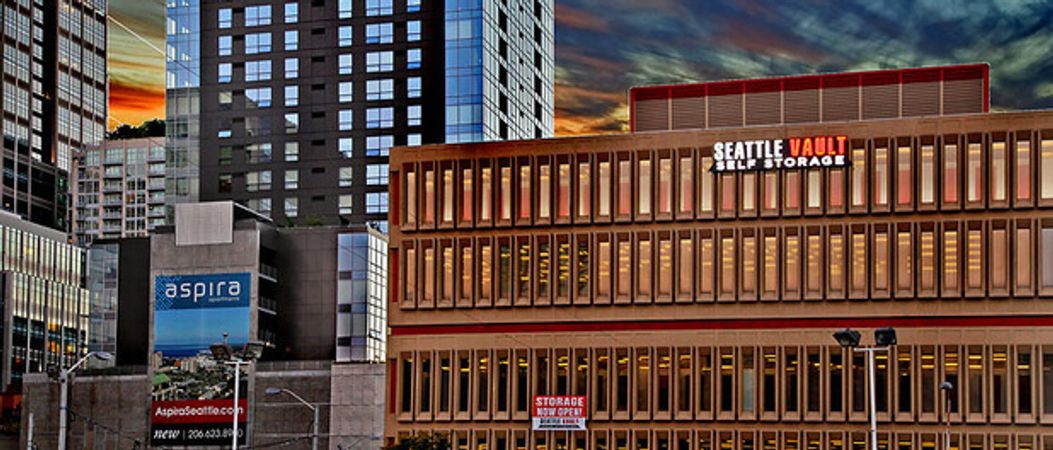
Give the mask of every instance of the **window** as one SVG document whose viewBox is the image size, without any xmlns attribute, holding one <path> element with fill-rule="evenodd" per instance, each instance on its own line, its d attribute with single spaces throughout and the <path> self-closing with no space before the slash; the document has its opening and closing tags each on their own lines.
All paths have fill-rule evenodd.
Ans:
<svg viewBox="0 0 1053 450">
<path fill-rule="evenodd" d="M 222 29 L 231 28 L 232 24 L 232 8 L 222 8 L 217 10 L 218 20 L 218 27 Z"/>
<path fill-rule="evenodd" d="M 369 52 L 366 56 L 366 69 L 368 73 L 383 72 L 387 72 L 392 71 L 394 67 L 393 60 L 394 59 L 392 51 L 383 51 L 379 52 Z"/>
<path fill-rule="evenodd" d="M 1040 251 L 1041 253 L 1039 262 L 1041 266 L 1041 287 L 1046 290 L 1053 289 L 1053 228 L 1044 227 L 1041 231 L 1040 241 L 1041 245 Z"/>
<path fill-rule="evenodd" d="M 888 196 L 889 163 L 888 150 L 886 147 L 874 147 L 873 188 L 873 204 L 876 206 L 887 206 L 889 201 Z"/>
<path fill-rule="evenodd" d="M 390 148 L 394 145 L 393 136 L 387 135 L 381 136 L 368 136 L 366 142 L 366 156 L 389 156 Z"/>
<path fill-rule="evenodd" d="M 867 181 L 866 183 L 867 168 L 866 151 L 862 148 L 853 148 L 851 162 L 852 166 L 849 170 L 851 171 L 851 206 L 856 207 L 865 207 L 867 199 Z"/>
<path fill-rule="evenodd" d="M 707 168 L 705 172 L 701 172 L 699 178 L 700 183 L 699 192 L 699 211 L 706 213 L 713 211 L 714 177 L 708 170 L 712 165 L 713 161 L 712 157 L 703 157 L 701 160 L 702 167 Z"/>
<path fill-rule="evenodd" d="M 252 164 L 272 162 L 272 145 L 269 143 L 261 143 L 259 144 L 251 144 L 246 146 L 245 151 L 245 158 L 246 162 Z"/>
<path fill-rule="evenodd" d="M 245 82 L 269 80 L 271 79 L 271 60 L 262 60 L 260 61 L 247 61 L 245 64 Z"/>
<path fill-rule="evenodd" d="M 353 100 L 353 83 L 350 81 L 344 81 L 339 83 L 338 87 L 339 95 L 339 102 L 343 103 L 352 102 Z"/>
<path fill-rule="evenodd" d="M 1026 139 L 1017 140 L 1016 147 L 1016 175 L 1015 194 L 1017 200 L 1031 200 L 1031 142 Z"/>
<path fill-rule="evenodd" d="M 1042 139 L 1040 146 L 1040 159 L 1041 163 L 1040 184 L 1040 194 L 1042 199 L 1053 199 L 1053 139 Z"/>
<path fill-rule="evenodd" d="M 285 145 L 284 157 L 286 162 L 295 162 L 299 160 L 299 147 L 298 142 L 286 142 Z"/>
<path fill-rule="evenodd" d="M 422 107 L 419 105 L 411 105 L 407 107 L 407 126 L 417 126 L 421 125 L 422 121 Z"/>
<path fill-rule="evenodd" d="M 394 107 L 383 107 L 381 108 L 367 108 L 366 113 L 366 125 L 367 129 L 386 128 L 391 128 L 394 124 Z"/>
<path fill-rule="evenodd" d="M 419 133 L 411 133 L 407 134 L 407 138 L 406 143 L 407 146 L 418 146 L 422 144 L 422 135 Z"/>
<path fill-rule="evenodd" d="M 351 18 L 353 15 L 353 5 L 352 0 L 338 0 L 338 18 L 342 19 L 347 18 Z"/>
<path fill-rule="evenodd" d="M 268 88 L 253 88 L 245 89 L 246 104 L 246 108 L 266 108 L 271 106 L 271 88 L 267 87 Z"/>
<path fill-rule="evenodd" d="M 271 171 L 259 171 L 257 172 L 248 172 L 245 174 L 246 184 L 246 191 L 249 192 L 265 191 L 271 188 Z"/>
<path fill-rule="evenodd" d="M 407 69 L 418 69 L 421 67 L 422 53 L 422 49 L 416 48 L 418 49 L 407 49 Z"/>
<path fill-rule="evenodd" d="M 1019 227 L 1016 231 L 1014 257 L 1015 255 L 1015 262 L 1012 269 L 1015 274 L 1015 282 L 1016 292 L 1020 294 L 1025 294 L 1031 292 L 1032 286 L 1032 247 L 1031 228 Z"/>
<path fill-rule="evenodd" d="M 388 44 L 393 42 L 393 23 L 376 23 L 366 25 L 366 44 Z"/>
<path fill-rule="evenodd" d="M 388 192 L 375 192 L 373 193 L 366 193 L 366 214 L 386 214 L 388 211 Z M 386 225 L 386 220 L 382 223 Z"/>
<path fill-rule="evenodd" d="M 956 144 L 952 143 L 944 144 L 943 157 L 943 201 L 946 203 L 954 203 L 958 202 L 958 185 L 959 181 L 958 166 L 958 148 Z"/>
<path fill-rule="evenodd" d="M 421 40 L 421 21 L 417 20 L 412 20 L 407 22 L 407 41 L 412 42 Z"/>
<path fill-rule="evenodd" d="M 217 83 L 230 83 L 232 80 L 232 63 L 219 63 L 217 71 Z"/>
<path fill-rule="evenodd" d="M 288 30 L 284 32 L 284 50 L 289 51 L 294 51 L 298 49 L 298 35 L 299 37 L 298 31 L 294 30 Z"/>
<path fill-rule="evenodd" d="M 394 79 L 378 79 L 376 80 L 368 80 L 366 87 L 367 89 L 366 100 L 388 100 L 394 98 Z"/>
<path fill-rule="evenodd" d="M 417 98 L 421 97 L 422 93 L 422 86 L 421 77 L 408 77 L 407 80 L 407 98 Z"/>
<path fill-rule="evenodd" d="M 651 161 L 647 159 L 638 161 L 638 184 L 637 188 L 638 192 L 637 211 L 638 215 L 647 215 L 651 214 L 652 209 L 651 205 L 652 199 L 651 193 L 652 189 L 652 172 Z"/>
<path fill-rule="evenodd" d="M 339 214 L 345 215 L 353 213 L 353 196 L 345 194 L 338 197 L 338 202 Z"/>
<path fill-rule="evenodd" d="M 959 289 L 959 237 L 957 230 L 948 230 L 944 232 L 943 247 L 943 268 L 944 278 L 942 284 L 946 294 L 950 294 Z"/>
<path fill-rule="evenodd" d="M 232 36 L 218 36 L 218 54 L 221 56 L 228 56 L 232 54 Z"/>
<path fill-rule="evenodd" d="M 261 5 L 259 6 L 251 6 L 245 7 L 245 25 L 246 27 L 271 25 L 271 5 Z"/>
<path fill-rule="evenodd" d="M 298 7 L 298 3 L 286 3 L 284 6 L 284 23 L 294 23 L 298 22 L 299 17 L 298 13 L 299 9 Z"/>
<path fill-rule="evenodd" d="M 898 206 L 907 206 L 911 204 L 912 198 L 913 175 L 912 166 L 912 149 L 909 145 L 897 147 L 896 163 L 897 167 L 896 174 L 896 202 Z"/>
<path fill-rule="evenodd" d="M 407 12 L 419 12 L 421 9 L 421 1 L 423 0 L 407 0 Z"/>
<path fill-rule="evenodd" d="M 967 202 L 978 202 L 982 200 L 983 196 L 983 187 L 982 160 L 981 155 L 982 151 L 980 143 L 968 143 L 966 150 L 966 163 L 967 167 L 966 180 L 966 198 Z"/>
<path fill-rule="evenodd" d="M 298 214 L 298 198 L 294 197 L 290 197 L 284 199 L 284 209 L 286 217 L 296 217 Z"/>
<path fill-rule="evenodd" d="M 351 187 L 353 182 L 353 167 L 341 167 L 339 170 L 339 176 L 338 183 L 339 187 Z M 413 214 L 415 210 L 411 207 L 409 214 Z"/>
<path fill-rule="evenodd" d="M 245 54 L 251 54 L 265 53 L 271 51 L 271 33 L 251 33 L 245 35 Z"/>
<path fill-rule="evenodd" d="M 294 134 L 298 132 L 299 128 L 299 117 L 298 113 L 288 113 L 284 115 L 285 129 L 286 134 Z"/>
<path fill-rule="evenodd" d="M 284 86 L 284 106 L 291 107 L 298 106 L 299 102 L 299 91 L 298 86 L 294 85 L 289 86 Z"/>
<path fill-rule="evenodd" d="M 284 75 L 285 79 L 293 79 L 297 78 L 299 74 L 298 67 L 298 58 L 286 58 L 284 61 Z"/>
<path fill-rule="evenodd" d="M 930 205 L 934 203 L 935 199 L 935 151 L 933 145 L 929 144 L 923 144 L 920 148 L 920 182 L 921 184 L 919 189 L 920 203 L 924 205 Z"/>
<path fill-rule="evenodd" d="M 366 167 L 366 185 L 386 185 L 388 182 L 388 164 L 368 164 Z"/>
<path fill-rule="evenodd" d="M 342 75 L 353 74 L 353 54 L 342 54 L 338 56 L 338 73 Z"/>
<path fill-rule="evenodd" d="M 388 15 L 393 14 L 393 0 L 366 0 L 366 15 L 371 16 Z"/>
<path fill-rule="evenodd" d="M 338 46 L 343 47 L 351 46 L 353 43 L 353 28 L 349 25 L 344 26 L 338 26 Z"/>
<path fill-rule="evenodd" d="M 990 152 L 990 166 L 989 170 L 990 182 L 990 189 L 991 201 L 1007 201 L 1008 159 L 1006 145 L 1005 141 L 996 141 L 991 143 Z"/>
<path fill-rule="evenodd" d="M 284 176 L 284 185 L 286 190 L 294 190 L 298 189 L 299 185 L 299 174 L 298 170 L 286 170 Z"/>
<path fill-rule="evenodd" d="M 342 131 L 353 130 L 353 110 L 340 110 L 338 113 L 338 129 Z"/>
</svg>

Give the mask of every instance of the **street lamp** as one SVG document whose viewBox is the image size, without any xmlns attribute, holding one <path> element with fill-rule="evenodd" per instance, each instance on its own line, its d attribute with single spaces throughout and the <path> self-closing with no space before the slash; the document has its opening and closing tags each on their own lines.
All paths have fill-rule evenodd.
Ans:
<svg viewBox="0 0 1053 450">
<path fill-rule="evenodd" d="M 90 352 L 68 368 L 58 370 L 58 377 L 60 384 L 60 406 L 58 446 L 58 450 L 66 450 L 67 431 L 68 423 L 68 401 L 69 377 L 76 369 L 92 357 L 105 361 L 111 360 L 113 357 L 111 353 L 99 351 L 100 352 Z"/>
<path fill-rule="evenodd" d="M 251 364 L 262 355 L 264 344 L 254 341 L 248 341 L 240 352 L 236 352 L 226 343 L 228 334 L 224 332 L 224 342 L 210 345 L 210 350 L 215 360 L 220 363 L 234 367 L 234 387 L 232 432 L 232 449 L 236 450 L 238 445 L 238 430 L 240 374 L 241 366 Z"/>
<path fill-rule="evenodd" d="M 953 395 L 954 385 L 949 381 L 943 381 L 939 386 L 940 391 L 943 393 L 945 401 L 944 402 L 944 415 L 945 425 L 944 448 L 945 450 L 950 449 L 950 415 L 951 395 Z"/>
<path fill-rule="evenodd" d="M 312 450 L 318 450 L 319 430 L 319 416 L 320 410 L 319 405 L 315 405 L 308 402 L 294 392 L 285 388 L 273 387 L 268 387 L 265 391 L 266 396 L 275 396 L 284 393 L 289 395 L 311 410 L 313 414 L 312 431 Z"/>
<path fill-rule="evenodd" d="M 869 377 L 868 387 L 870 424 L 870 434 L 871 450 L 877 450 L 876 392 L 875 369 L 875 353 L 879 351 L 889 351 L 892 345 L 896 345 L 897 341 L 895 329 L 890 327 L 875 329 L 875 346 L 869 347 L 859 347 L 861 335 L 859 331 L 847 328 L 833 333 L 833 337 L 842 347 L 851 349 L 856 352 L 866 353 L 868 357 Z"/>
</svg>

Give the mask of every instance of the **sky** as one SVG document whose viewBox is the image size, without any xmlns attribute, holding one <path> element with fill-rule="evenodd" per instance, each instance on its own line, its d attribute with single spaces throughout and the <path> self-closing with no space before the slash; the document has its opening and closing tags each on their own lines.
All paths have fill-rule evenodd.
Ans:
<svg viewBox="0 0 1053 450">
<path fill-rule="evenodd" d="M 1053 2 L 1046 0 L 953 1 L 945 0 L 773 0 L 556 0 L 555 132 L 561 136 L 628 131 L 627 91 L 631 86 L 787 75 L 984 62 L 991 64 L 992 109 L 1053 108 L 1053 60 L 1047 53 L 1053 46 Z M 163 56 L 110 22 L 111 117 L 134 123 L 153 117 L 163 117 Z M 160 0 L 111 0 L 111 14 L 163 49 L 164 8 Z"/>
</svg>

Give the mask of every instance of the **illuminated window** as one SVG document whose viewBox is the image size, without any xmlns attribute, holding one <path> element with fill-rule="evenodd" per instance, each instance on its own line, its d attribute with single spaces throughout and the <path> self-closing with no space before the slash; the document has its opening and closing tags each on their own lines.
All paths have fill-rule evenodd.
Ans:
<svg viewBox="0 0 1053 450">
<path fill-rule="evenodd" d="M 597 284 L 596 291 L 598 297 L 610 297 L 611 273 L 611 246 L 609 241 L 599 241 L 597 247 Z"/>
<path fill-rule="evenodd" d="M 756 266 L 757 256 L 756 254 L 757 240 L 755 236 L 745 236 L 741 237 L 742 251 L 741 255 L 742 259 L 742 295 L 748 295 L 755 296 L 757 291 L 757 273 Z"/>
<path fill-rule="evenodd" d="M 539 237 L 537 243 L 537 291 L 535 294 L 537 297 L 547 299 L 549 295 L 551 284 L 552 269 L 551 256 L 551 246 L 547 237 Z M 525 255 L 527 259 L 521 261 L 521 264 L 525 264 L 520 268 L 526 267 L 529 271 L 529 255 Z"/>
<path fill-rule="evenodd" d="M 822 260 L 822 236 L 817 233 L 807 235 L 806 250 L 806 291 L 811 294 L 819 294 L 822 290 L 822 280 L 825 272 Z"/>
<path fill-rule="evenodd" d="M 822 173 L 818 170 L 810 170 L 806 172 L 807 194 L 807 208 L 817 208 L 821 207 L 821 200 L 822 196 L 821 179 Z"/>
<path fill-rule="evenodd" d="M 408 171 L 406 174 L 406 223 L 411 225 L 416 223 L 417 215 L 417 188 L 416 173 L 413 171 Z"/>
<path fill-rule="evenodd" d="M 531 216 L 531 167 L 528 165 L 523 165 L 519 167 L 519 193 L 518 218 L 522 220 L 529 220 Z"/>
<path fill-rule="evenodd" d="M 867 277 L 869 274 L 869 270 L 867 266 L 867 238 L 865 232 L 853 232 L 851 235 L 851 262 L 852 266 L 851 281 L 851 289 L 856 292 L 862 292 L 866 290 L 867 286 Z"/>
<path fill-rule="evenodd" d="M 966 252 L 966 289 L 981 289 L 983 286 L 983 263 L 982 230 L 972 229 L 967 231 Z"/>
<path fill-rule="evenodd" d="M 720 176 L 721 209 L 722 212 L 731 213 L 732 215 L 735 211 L 736 199 L 736 188 L 735 184 L 736 178 L 735 173 L 725 174 Z"/>
<path fill-rule="evenodd" d="M 528 239 L 518 241 L 517 249 L 517 295 L 518 299 L 528 299 L 530 294 L 531 280 L 531 254 L 530 243 Z M 547 248 L 544 253 L 539 246 L 538 259 L 539 271 L 539 292 L 547 292 L 547 286 L 544 286 L 545 291 L 541 290 L 544 283 L 547 283 L 548 267 L 548 259 Z M 542 283 L 541 279 L 547 279 Z"/>
<path fill-rule="evenodd" d="M 616 292 L 619 297 L 629 297 L 631 288 L 631 280 L 630 273 L 632 272 L 631 261 L 632 246 L 628 239 L 620 239 L 617 244 L 618 250 L 617 260 L 618 268 L 617 290 Z"/>
<path fill-rule="evenodd" d="M 896 256 L 897 260 L 896 269 L 896 289 L 904 293 L 908 293 L 912 287 L 913 275 L 913 267 L 912 236 L 910 231 L 898 231 L 896 239 Z"/>
<path fill-rule="evenodd" d="M 611 177 L 611 167 L 610 162 L 604 161 L 598 163 L 598 184 L 597 188 L 598 194 L 598 215 L 602 217 L 609 217 L 611 213 L 611 199 L 610 195 L 612 178 Z"/>
<path fill-rule="evenodd" d="M 832 169 L 829 171 L 828 182 L 828 203 L 831 208 L 840 208 L 844 206 L 844 169 Z"/>
<path fill-rule="evenodd" d="M 498 278 L 497 282 L 498 296 L 499 299 L 508 299 L 511 297 L 512 281 L 512 257 L 510 244 L 506 241 L 501 241 L 498 245 L 498 270 L 497 274 Z"/>
<path fill-rule="evenodd" d="M 551 166 L 546 163 L 538 166 L 538 208 L 537 215 L 539 219 L 549 219 L 551 215 Z"/>
<path fill-rule="evenodd" d="M 779 285 L 779 279 L 778 238 L 773 235 L 763 237 L 763 293 L 769 295 L 773 296 L 777 294 Z"/>
<path fill-rule="evenodd" d="M 1040 146 L 1040 159 L 1041 163 L 1040 192 L 1042 199 L 1053 199 L 1053 139 L 1042 139 Z"/>
<path fill-rule="evenodd" d="M 874 152 L 873 183 L 873 202 L 875 206 L 887 206 L 889 201 L 888 196 L 889 165 L 888 150 L 886 147 L 875 147 Z"/>
<path fill-rule="evenodd" d="M 492 299 L 493 277 L 492 265 L 493 257 L 491 245 L 487 240 L 479 244 L 480 275 L 479 298 L 488 302 Z"/>
<path fill-rule="evenodd" d="M 558 175 L 557 204 L 557 217 L 561 219 L 569 219 L 571 212 L 571 183 L 572 179 L 571 172 L 571 165 L 568 163 L 558 163 Z"/>
<path fill-rule="evenodd" d="M 866 205 L 867 191 L 867 185 L 866 178 L 867 170 L 866 151 L 862 148 L 856 148 L 852 150 L 852 156 L 851 161 L 852 167 L 849 169 L 851 173 L 851 206 L 856 207 L 861 207 Z"/>
<path fill-rule="evenodd" d="M 443 169 L 443 202 L 442 206 L 443 210 L 442 215 L 442 223 L 452 223 L 454 219 L 454 192 L 455 188 L 454 175 L 454 171 L 451 169 Z"/>
<path fill-rule="evenodd" d="M 672 167 L 673 163 L 672 159 L 668 158 L 661 158 L 658 162 L 658 169 L 657 208 L 657 213 L 662 214 L 668 214 L 672 212 L 672 205 L 673 171 Z"/>
<path fill-rule="evenodd" d="M 694 266 L 693 261 L 694 257 L 693 246 L 693 240 L 689 237 L 683 237 L 679 239 L 678 280 L 678 297 L 682 299 L 691 299 L 693 292 L 692 284 L 694 280 L 693 270 Z"/>
<path fill-rule="evenodd" d="M 694 188 L 693 177 L 694 170 L 690 157 L 681 157 L 679 164 L 679 199 L 678 212 L 688 214 L 691 212 L 693 204 L 693 192 Z"/>
<path fill-rule="evenodd" d="M 785 385 L 784 394 L 784 408 L 786 412 L 799 412 L 798 392 L 799 384 L 799 358 L 798 349 L 793 347 L 789 347 L 785 349 L 783 371 L 784 369 L 784 381 Z"/>
<path fill-rule="evenodd" d="M 725 236 L 721 238 L 721 277 L 720 290 L 721 294 L 729 295 L 733 295 L 735 291 L 736 278 L 735 276 L 737 268 L 735 250 L 735 240 L 733 236 Z"/>
<path fill-rule="evenodd" d="M 845 273 L 844 256 L 844 238 L 842 234 L 838 233 L 831 233 L 829 236 L 828 259 L 828 283 L 831 296 L 838 295 L 843 295 L 845 287 L 844 280 Z"/>
<path fill-rule="evenodd" d="M 417 294 L 417 287 L 416 283 L 417 277 L 417 254 L 415 248 L 406 248 L 405 281 L 405 292 L 406 300 L 412 302 L 416 300 Z"/>
<path fill-rule="evenodd" d="M 461 222 L 471 222 L 473 214 L 473 202 L 474 202 L 472 169 L 468 168 L 462 169 L 461 186 Z"/>
<path fill-rule="evenodd" d="M 639 192 L 639 197 L 636 210 L 637 214 L 644 215 L 651 214 L 651 159 L 644 159 L 639 161 L 639 184 L 636 185 Z"/>
<path fill-rule="evenodd" d="M 1013 269 L 1013 273 L 1015 273 L 1015 282 L 1017 290 L 1022 293 L 1026 293 L 1031 289 L 1032 283 L 1031 279 L 1032 267 L 1031 247 L 1032 243 L 1030 229 L 1028 228 L 1017 228 L 1015 235 L 1015 263 Z"/>
<path fill-rule="evenodd" d="M 650 376 L 651 363 L 648 349 L 638 349 L 636 360 L 636 376 L 635 380 L 636 388 L 636 411 L 650 411 L 650 398 L 649 394 L 651 389 Z"/>
<path fill-rule="evenodd" d="M 1031 141 L 1024 139 L 1016 141 L 1016 176 L 1015 191 L 1017 200 L 1027 200 L 1031 199 Z"/>
<path fill-rule="evenodd" d="M 943 201 L 947 203 L 954 203 L 958 202 L 958 185 L 959 181 L 958 162 L 958 146 L 953 143 L 944 144 L 943 159 Z"/>
<path fill-rule="evenodd" d="M 423 222 L 427 225 L 433 225 L 435 222 L 435 174 L 433 170 L 426 170 L 424 180 L 424 218 Z"/>
<path fill-rule="evenodd" d="M 471 300 L 473 286 L 473 275 L 475 268 L 473 264 L 473 247 L 470 245 L 463 245 L 460 250 L 461 253 L 460 270 L 461 285 L 460 290 L 460 299 L 466 302 L 470 302 Z"/>
<path fill-rule="evenodd" d="M 671 240 L 667 238 L 665 239 L 660 239 L 658 243 L 658 269 L 657 267 L 658 278 L 657 295 L 667 298 L 672 294 L 673 282 L 673 244 Z"/>
<path fill-rule="evenodd" d="M 621 216 L 628 216 L 631 212 L 631 162 L 627 160 L 618 161 L 618 208 L 617 213 Z"/>
<path fill-rule="evenodd" d="M 492 203 L 493 181 L 493 169 L 490 167 L 484 167 L 480 169 L 480 181 L 479 216 L 481 221 L 488 221 L 492 219 Z"/>
<path fill-rule="evenodd" d="M 715 286 L 715 279 L 714 256 L 715 258 L 714 239 L 708 236 L 700 239 L 699 251 L 700 263 L 699 262 L 700 273 L 698 278 L 699 288 L 700 292 L 704 295 L 710 295 L 714 294 Z"/>
<path fill-rule="evenodd" d="M 874 255 L 873 274 L 874 284 L 873 289 L 876 291 L 887 291 L 889 288 L 889 261 L 890 257 L 889 250 L 889 236 L 888 231 L 882 230 L 875 230 L 874 235 L 874 245 L 873 249 Z"/>
<path fill-rule="evenodd" d="M 942 285 L 948 294 L 955 290 L 959 289 L 959 245 L 958 232 L 955 230 L 948 230 L 944 232 L 943 245 L 943 256 L 942 261 L 944 278 Z"/>
<path fill-rule="evenodd" d="M 897 149 L 897 155 L 896 160 L 897 166 L 896 177 L 897 183 L 896 187 L 897 205 L 909 205 L 912 200 L 913 172 L 912 169 L 912 148 L 909 146 L 899 146 Z"/>
<path fill-rule="evenodd" d="M 570 295 L 571 271 L 571 243 L 565 238 L 558 240 L 556 250 L 557 248 L 556 260 L 557 264 L 556 281 L 556 294 L 558 298 L 567 299 Z"/>
<path fill-rule="evenodd" d="M 936 277 L 935 250 L 935 234 L 931 231 L 922 231 L 920 235 L 920 251 L 919 266 L 920 270 L 919 285 L 920 290 L 930 292 L 935 289 Z"/>
<path fill-rule="evenodd" d="M 423 299 L 424 303 L 431 305 L 434 301 L 435 289 L 435 249 L 431 247 L 424 248 L 424 274 L 423 272 L 424 286 Z"/>
<path fill-rule="evenodd" d="M 1002 141 L 991 142 L 990 153 L 991 162 L 989 170 L 990 182 L 990 193 L 992 201 L 1005 201 L 1007 198 L 1008 162 L 1006 143 Z"/>
<path fill-rule="evenodd" d="M 969 143 L 967 146 L 967 157 L 966 162 L 967 166 L 966 191 L 966 200 L 969 202 L 978 202 L 982 200 L 983 196 L 983 182 L 981 148 L 981 143 Z"/>
<path fill-rule="evenodd" d="M 778 207 L 779 191 L 778 174 L 775 172 L 765 172 L 763 178 L 763 191 L 762 206 L 765 211 L 776 211 Z"/>
<path fill-rule="evenodd" d="M 744 211 L 751 211 L 755 210 L 755 203 L 756 195 L 755 191 L 756 185 L 756 175 L 753 173 L 744 173 L 742 176 L 742 190 L 741 209 Z"/>
<path fill-rule="evenodd" d="M 920 195 L 920 203 L 930 205 L 934 203 L 935 197 L 935 151 L 933 145 L 929 144 L 921 145 L 920 152 L 920 175 L 921 183 L 919 191 Z"/>
<path fill-rule="evenodd" d="M 512 184 L 511 180 L 512 176 L 511 167 L 504 166 L 506 167 L 500 167 L 500 179 L 498 199 L 499 203 L 498 208 L 499 220 L 511 221 L 511 210 L 512 206 L 511 196 Z"/>
<path fill-rule="evenodd" d="M 993 414 L 1008 414 L 1009 384 L 1009 366 L 1008 349 L 1004 346 L 994 346 L 991 350 L 991 399 Z"/>
<path fill-rule="evenodd" d="M 580 162 L 578 166 L 577 207 L 577 213 L 579 217 L 587 218 L 591 211 L 591 169 L 588 162 Z"/>
<path fill-rule="evenodd" d="M 1008 233 L 1005 228 L 995 228 L 990 230 L 990 240 L 989 244 L 990 258 L 990 281 L 992 290 L 1000 290 L 1004 292 L 1008 290 L 1009 276 L 1009 252 Z"/>
<path fill-rule="evenodd" d="M 784 272 L 785 276 L 783 285 L 784 291 L 789 295 L 798 295 L 800 291 L 801 276 L 800 239 L 798 235 L 786 235 L 784 240 L 785 244 L 784 258 Z"/>
<path fill-rule="evenodd" d="M 441 299 L 445 304 L 450 304 L 454 296 L 454 269 L 455 265 L 454 256 L 454 249 L 452 245 L 447 245 L 442 248 L 442 269 L 443 273 L 442 284 L 442 295 Z"/>
<path fill-rule="evenodd" d="M 589 242 L 587 238 L 577 240 L 577 262 L 576 266 L 577 276 L 577 296 L 582 299 L 588 299 L 589 295 L 589 285 L 591 265 Z"/>
<path fill-rule="evenodd" d="M 714 177 L 712 173 L 706 171 L 699 174 L 700 185 L 699 192 L 699 211 L 704 213 L 713 211 Z M 707 168 L 712 166 L 714 160 L 710 157 L 703 157 L 701 160 L 702 167 Z"/>
</svg>

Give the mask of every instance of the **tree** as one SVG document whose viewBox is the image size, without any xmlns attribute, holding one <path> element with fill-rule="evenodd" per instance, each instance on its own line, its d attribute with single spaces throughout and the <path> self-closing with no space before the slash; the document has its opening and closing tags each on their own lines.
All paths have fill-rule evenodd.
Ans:
<svg viewBox="0 0 1053 450">
<path fill-rule="evenodd" d="M 431 433 L 427 434 L 418 434 L 401 440 L 391 445 L 384 447 L 384 450 L 450 450 L 451 448 L 447 435 L 440 433 Z"/>
</svg>

